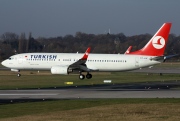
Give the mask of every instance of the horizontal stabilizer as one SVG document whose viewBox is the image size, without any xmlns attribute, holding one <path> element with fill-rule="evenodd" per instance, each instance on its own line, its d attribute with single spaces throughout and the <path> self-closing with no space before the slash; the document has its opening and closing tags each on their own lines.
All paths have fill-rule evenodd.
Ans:
<svg viewBox="0 0 180 121">
<path fill-rule="evenodd" d="M 168 59 L 179 56 L 179 54 L 175 54 L 175 55 L 161 56 L 158 56 L 150 59 L 153 60 L 158 61 L 162 60 L 166 61 L 164 60 Z"/>
<path fill-rule="evenodd" d="M 176 55 L 169 55 L 164 57 L 164 62 L 168 59 L 179 56 L 179 54 L 174 54 Z"/>
<path fill-rule="evenodd" d="M 152 60 L 157 61 L 164 60 L 164 57 L 166 56 L 156 56 L 158 57 L 154 57 L 149 60 Z"/>
</svg>

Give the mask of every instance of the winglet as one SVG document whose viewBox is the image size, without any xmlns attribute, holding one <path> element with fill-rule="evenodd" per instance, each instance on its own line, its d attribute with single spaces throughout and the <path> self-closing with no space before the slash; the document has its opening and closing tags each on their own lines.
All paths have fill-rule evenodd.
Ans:
<svg viewBox="0 0 180 121">
<path fill-rule="evenodd" d="M 132 46 L 129 46 L 129 47 L 124 54 L 129 54 L 132 48 Z"/>
<path fill-rule="evenodd" d="M 81 59 L 82 60 L 87 60 L 89 54 L 91 49 L 89 46 Z"/>
</svg>

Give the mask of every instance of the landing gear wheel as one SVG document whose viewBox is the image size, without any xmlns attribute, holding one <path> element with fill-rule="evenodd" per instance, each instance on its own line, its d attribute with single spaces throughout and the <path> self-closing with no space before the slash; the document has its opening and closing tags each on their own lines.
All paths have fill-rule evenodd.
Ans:
<svg viewBox="0 0 180 121">
<path fill-rule="evenodd" d="M 87 79 L 91 79 L 92 78 L 92 74 L 87 74 L 86 77 Z"/>
<path fill-rule="evenodd" d="M 22 75 L 18 73 L 17 76 L 20 77 Z"/>
<path fill-rule="evenodd" d="M 80 74 L 79 77 L 79 79 L 83 80 L 85 77 L 83 74 Z"/>
</svg>

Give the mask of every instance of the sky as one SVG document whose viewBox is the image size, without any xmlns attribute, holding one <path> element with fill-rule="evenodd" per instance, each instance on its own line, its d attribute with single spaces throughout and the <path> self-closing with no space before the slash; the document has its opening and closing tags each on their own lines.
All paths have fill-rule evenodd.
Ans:
<svg viewBox="0 0 180 121">
<path fill-rule="evenodd" d="M 124 33 L 127 36 L 131 36 L 141 34 L 147 34 L 145 33 L 153 34 L 159 29 L 164 22 L 172 22 L 172 26 L 171 33 L 178 35 L 180 35 L 180 6 L 180 0 L 117 0 L 0 0 L 0 35 L 6 32 L 11 32 L 15 33 L 19 35 L 24 32 L 28 35 L 31 31 L 33 38 L 42 37 L 53 37 L 64 36 L 69 34 L 74 35 L 78 32 L 81 32 L 89 34 L 103 34 L 107 33 L 109 29 L 112 34 Z"/>
</svg>

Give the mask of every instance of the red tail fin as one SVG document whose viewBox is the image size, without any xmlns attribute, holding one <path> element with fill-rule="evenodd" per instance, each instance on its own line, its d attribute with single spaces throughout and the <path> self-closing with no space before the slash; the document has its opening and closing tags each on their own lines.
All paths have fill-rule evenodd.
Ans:
<svg viewBox="0 0 180 121">
<path fill-rule="evenodd" d="M 142 49 L 134 52 L 126 53 L 127 54 L 145 55 L 156 56 L 162 56 L 164 54 L 165 48 L 167 43 L 170 30 L 171 26 L 171 23 L 164 23 L 162 26 L 150 40 Z"/>
</svg>

